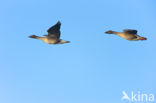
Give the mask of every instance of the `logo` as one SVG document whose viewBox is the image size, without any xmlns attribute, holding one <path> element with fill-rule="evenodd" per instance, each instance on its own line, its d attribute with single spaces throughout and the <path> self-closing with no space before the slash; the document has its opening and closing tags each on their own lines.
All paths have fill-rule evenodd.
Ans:
<svg viewBox="0 0 156 103">
<path fill-rule="evenodd" d="M 132 91 L 131 91 L 129 95 L 125 92 L 127 91 L 122 91 L 123 97 L 120 99 L 123 101 L 138 102 L 154 102 L 154 94 L 150 94 L 142 93 L 139 91 L 136 92 Z"/>
</svg>

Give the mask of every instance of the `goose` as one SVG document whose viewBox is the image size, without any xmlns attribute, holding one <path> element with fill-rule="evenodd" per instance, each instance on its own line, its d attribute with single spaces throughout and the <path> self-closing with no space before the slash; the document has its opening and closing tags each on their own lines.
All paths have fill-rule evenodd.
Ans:
<svg viewBox="0 0 156 103">
<path fill-rule="evenodd" d="M 114 34 L 119 36 L 127 40 L 132 41 L 145 40 L 147 40 L 147 38 L 139 36 L 138 34 L 137 36 L 137 30 L 129 29 L 124 29 L 123 32 L 118 32 L 110 30 L 109 30 L 104 33 L 109 34 Z"/>
<path fill-rule="evenodd" d="M 46 35 L 42 35 L 45 37 L 42 37 L 34 35 L 29 36 L 29 38 L 38 39 L 46 43 L 51 44 L 59 44 L 70 43 L 70 41 L 67 41 L 60 39 L 61 32 L 60 31 L 61 22 L 59 20 L 58 22 L 47 30 L 48 34 Z"/>
</svg>

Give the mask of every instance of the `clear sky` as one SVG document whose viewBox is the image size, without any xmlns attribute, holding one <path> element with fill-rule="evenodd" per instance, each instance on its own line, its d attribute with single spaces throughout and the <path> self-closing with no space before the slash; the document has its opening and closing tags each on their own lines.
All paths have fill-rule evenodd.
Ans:
<svg viewBox="0 0 156 103">
<path fill-rule="evenodd" d="M 0 103 L 124 103 L 121 99 L 122 95 L 122 91 L 126 91 L 127 93 L 141 91 L 141 93 L 151 93 L 156 94 L 156 35 L 156 0 L 4 0 L 0 2 L 0 32 L 1 36 L 0 41 L 0 65 L 1 63 L 0 72 Z M 59 19 L 62 23 L 61 27 L 62 39 L 71 41 L 71 43 L 60 45 L 50 45 L 38 40 L 28 38 L 29 35 L 35 34 L 40 36 L 47 33 L 46 30 L 57 22 Z M 112 30 L 121 31 L 126 28 L 138 30 L 138 34 L 149 39 L 146 41 L 128 41 L 114 35 L 107 35 L 103 33 L 108 30 Z"/>
</svg>

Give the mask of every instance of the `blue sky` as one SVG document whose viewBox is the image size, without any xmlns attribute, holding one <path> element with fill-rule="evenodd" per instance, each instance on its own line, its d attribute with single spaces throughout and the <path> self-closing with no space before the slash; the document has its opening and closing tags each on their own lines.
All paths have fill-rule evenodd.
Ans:
<svg viewBox="0 0 156 103">
<path fill-rule="evenodd" d="M 129 93 L 129 92 L 133 91 L 135 92 L 140 91 L 143 93 L 151 93 L 156 94 L 156 87 L 155 83 L 156 79 L 156 63 L 155 65 L 156 57 L 156 39 L 156 33 L 155 29 L 156 25 L 156 12 L 155 14 L 156 6 L 156 0 L 76 0 L 78 1 L 70 0 L 24 0 L 26 1 L 18 0 L 6 0 L 4 1 L 0 1 L 0 35 L 1 33 L 0 44 L 1 48 L 0 53 L 1 61 L 0 76 L 0 103 L 124 103 L 121 99 L 123 90 Z M 62 23 L 61 30 L 61 38 L 72 42 L 68 44 L 58 45 L 49 45 L 41 41 L 28 38 L 29 35 L 35 34 L 40 36 L 47 33 L 46 30 L 51 26 L 55 24 L 59 19 Z M 138 34 L 149 39 L 146 41 L 140 41 L 134 42 L 125 40 L 117 36 L 104 34 L 105 31 L 112 30 L 121 31 L 126 28 L 138 30 Z"/>
</svg>

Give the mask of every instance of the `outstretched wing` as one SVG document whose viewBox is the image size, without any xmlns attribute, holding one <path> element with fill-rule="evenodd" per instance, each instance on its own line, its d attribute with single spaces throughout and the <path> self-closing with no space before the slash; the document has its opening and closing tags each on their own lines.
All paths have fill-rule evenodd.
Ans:
<svg viewBox="0 0 156 103">
<path fill-rule="evenodd" d="M 137 34 L 137 30 L 128 29 L 124 29 L 123 32 L 127 34 Z"/>
<path fill-rule="evenodd" d="M 61 32 L 60 34 L 60 28 L 61 24 L 59 20 L 55 25 L 51 27 L 47 30 L 49 38 L 50 37 L 59 39 L 60 37 Z"/>
</svg>

